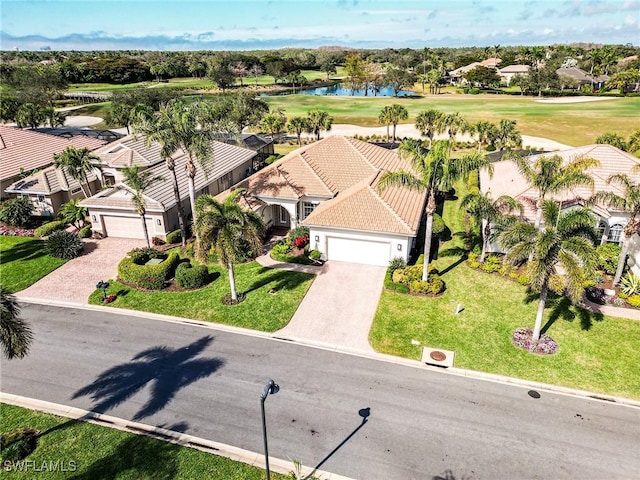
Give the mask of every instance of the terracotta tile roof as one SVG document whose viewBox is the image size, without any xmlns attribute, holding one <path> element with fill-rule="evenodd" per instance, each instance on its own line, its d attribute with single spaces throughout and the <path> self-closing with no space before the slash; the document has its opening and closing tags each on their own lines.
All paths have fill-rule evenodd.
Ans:
<svg viewBox="0 0 640 480">
<path fill-rule="evenodd" d="M 631 169 L 640 163 L 639 159 L 610 145 L 602 144 L 594 144 L 551 153 L 530 156 L 528 159 L 532 162 L 541 156 L 551 156 L 558 155 L 567 162 L 580 157 L 594 158 L 600 162 L 600 166 L 590 168 L 587 171 L 594 180 L 594 191 L 611 191 L 620 196 L 624 193 L 621 187 L 617 185 L 609 185 L 606 181 L 611 175 L 621 173 L 630 175 L 634 182 L 640 183 L 640 173 L 631 173 Z M 480 174 L 481 191 L 485 192 L 490 191 L 493 198 L 503 195 L 509 195 L 522 201 L 525 207 L 524 217 L 533 220 L 535 216 L 534 204 L 538 197 L 538 193 L 536 189 L 530 187 L 524 178 L 520 174 L 512 161 L 505 160 L 494 163 L 494 173 L 491 179 L 483 169 Z M 555 195 L 550 198 L 567 203 L 578 202 L 591 197 L 592 192 L 589 187 L 579 186 L 566 191 L 559 195 Z M 612 209 L 600 206 L 600 210 L 612 213 Z"/>
<path fill-rule="evenodd" d="M 499 58 L 495 58 L 494 57 L 483 60 L 480 64 L 480 65 L 488 67 L 498 67 L 496 66 L 502 62 L 503 61 Z"/>
<path fill-rule="evenodd" d="M 155 165 L 164 161 L 160 153 L 161 147 L 159 143 L 153 142 L 148 149 L 145 143 L 145 137 L 141 135 L 129 135 L 125 137 L 96 150 L 94 153 L 100 158 L 103 165 L 118 168 L 136 166 L 147 167 Z"/>
<path fill-rule="evenodd" d="M 0 125 L 0 179 L 9 179 L 17 176 L 22 171 L 28 171 L 48 166 L 54 163 L 53 156 L 69 146 L 74 146 L 78 148 L 85 148 L 94 149 L 107 144 L 105 140 L 87 137 L 74 137 L 70 139 L 19 128 Z"/>
<path fill-rule="evenodd" d="M 530 67 L 529 65 L 519 65 L 515 64 L 517 65 L 510 65 L 499 69 L 499 73 L 501 74 L 510 73 L 526 73 L 529 71 Z"/>
<path fill-rule="evenodd" d="M 50 166 L 14 183 L 4 190 L 5 192 L 18 194 L 22 193 L 41 194 L 47 195 L 63 191 L 68 191 L 77 189 L 81 187 L 80 183 L 73 178 L 67 175 L 64 171 L 53 166 Z M 97 177 L 92 171 L 86 176 L 89 182 L 95 181 Z"/>
<path fill-rule="evenodd" d="M 215 141 L 212 142 L 214 157 L 213 165 L 206 174 L 201 167 L 196 170 L 195 183 L 195 191 L 199 191 L 219 178 L 246 162 L 258 154 L 254 151 L 246 148 Z M 161 176 L 164 180 L 156 183 L 145 191 L 145 195 L 154 207 L 165 211 L 175 205 L 175 200 L 173 189 L 172 173 L 166 168 L 166 163 L 162 162 L 150 168 L 149 171 L 153 172 L 153 176 Z M 117 186 L 99 193 L 88 199 L 83 200 L 81 204 L 86 207 L 108 207 L 113 206 L 122 207 L 131 207 L 129 199 L 114 194 Z M 183 174 L 186 162 L 186 156 L 182 155 L 175 161 L 175 169 L 178 174 L 178 182 L 181 199 L 188 199 L 188 183 L 187 176 Z"/>
</svg>

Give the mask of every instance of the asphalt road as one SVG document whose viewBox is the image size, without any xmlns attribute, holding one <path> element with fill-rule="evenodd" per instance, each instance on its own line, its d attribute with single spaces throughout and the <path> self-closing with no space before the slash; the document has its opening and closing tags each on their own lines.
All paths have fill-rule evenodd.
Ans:
<svg viewBox="0 0 640 480">
<path fill-rule="evenodd" d="M 35 342 L 27 359 L 2 363 L 1 391 L 98 411 L 154 425 L 160 425 L 257 452 L 263 451 L 259 397 L 269 377 L 281 385 L 280 392 L 266 399 L 270 455 L 285 459 L 299 459 L 306 465 L 360 479 L 585 479 L 640 478 L 640 409 L 540 391 L 537 399 L 528 389 L 403 366 L 278 341 L 216 331 L 206 328 L 90 311 L 25 304 L 22 315 L 34 328 Z"/>
</svg>

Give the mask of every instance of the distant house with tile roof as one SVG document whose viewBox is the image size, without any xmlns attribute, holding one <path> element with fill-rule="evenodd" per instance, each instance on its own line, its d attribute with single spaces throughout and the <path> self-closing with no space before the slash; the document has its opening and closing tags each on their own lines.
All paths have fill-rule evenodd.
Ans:
<svg viewBox="0 0 640 480">
<path fill-rule="evenodd" d="M 640 173 L 632 173 L 632 168 L 640 164 L 640 159 L 610 145 L 602 144 L 595 144 L 555 152 L 528 156 L 528 161 L 533 162 L 542 155 L 558 155 L 566 162 L 579 158 L 593 158 L 601 164 L 586 171 L 594 179 L 594 190 L 584 186 L 574 187 L 560 194 L 549 197 L 561 203 L 563 210 L 581 205 L 597 191 L 610 191 L 620 196 L 624 195 L 623 189 L 618 185 L 609 185 L 606 180 L 612 175 L 622 173 L 629 175 L 635 183 L 640 183 Z M 521 201 L 524 207 L 524 217 L 533 223 L 536 216 L 535 204 L 538 198 L 538 191 L 531 187 L 519 172 L 514 162 L 506 160 L 493 163 L 494 171 L 492 178 L 483 170 L 480 174 L 480 185 L 482 193 L 489 193 L 493 199 L 503 195 L 508 195 Z M 630 218 L 630 214 L 605 205 L 596 205 L 591 207 L 594 217 L 594 222 L 601 237 L 601 243 L 621 243 L 624 238 L 623 230 Z M 640 247 L 630 255 L 632 268 L 640 275 Z M 497 246 L 493 245 L 494 251 L 497 251 Z"/>
<path fill-rule="evenodd" d="M 377 187 L 381 174 L 385 171 L 411 170 L 409 162 L 401 158 L 396 150 L 391 150 L 358 140 L 341 136 L 332 136 L 294 151 L 235 186 L 246 190 L 239 198 L 239 203 L 260 213 L 268 226 L 290 228 L 305 226 L 309 228 L 311 248 L 319 250 L 325 259 L 386 266 L 392 258 L 399 257 L 408 260 L 413 247 L 424 209 L 425 192 L 398 188 L 389 188 L 379 193 Z M 231 191 L 218 195 L 223 200 Z"/>
<path fill-rule="evenodd" d="M 599 89 L 603 87 L 609 77 L 607 75 L 597 76 L 593 76 L 581 69 L 577 67 L 570 67 L 566 68 L 560 68 L 556 70 L 557 75 L 562 75 L 573 78 L 581 84 L 579 85 L 591 85 L 595 89 Z"/>
<path fill-rule="evenodd" d="M 449 72 L 448 75 L 450 83 L 455 85 L 458 84 L 465 83 L 464 75 L 468 72 L 479 66 L 497 69 L 497 66 L 503 61 L 498 58 L 490 58 L 479 62 L 473 62 L 470 64 L 460 67 Z"/>
<path fill-rule="evenodd" d="M 93 231 L 105 236 L 144 239 L 144 233 L 140 219 L 131 200 L 134 192 L 122 182 L 122 168 L 137 165 L 144 170 L 148 169 L 153 175 L 162 177 L 163 181 L 156 183 L 144 192 L 147 214 L 147 227 L 150 237 L 157 236 L 163 238 L 170 232 L 178 228 L 178 209 L 173 190 L 173 177 L 160 153 L 160 145 L 154 142 L 147 149 L 143 136 L 129 136 L 97 151 L 106 181 L 110 187 L 87 199 L 80 201 L 81 205 L 88 208 Z M 213 151 L 213 162 L 206 172 L 200 166 L 196 171 L 195 180 L 196 197 L 204 193 L 215 195 L 247 177 L 251 172 L 256 151 L 229 144 L 216 141 L 211 143 Z M 182 205 L 187 216 L 191 215 L 191 207 L 188 194 L 188 182 L 185 173 L 186 156 L 181 150 L 173 155 Z"/>
<path fill-rule="evenodd" d="M 515 75 L 527 75 L 531 67 L 528 65 L 510 65 L 505 67 L 498 69 L 498 74 L 500 77 L 503 84 L 509 85 L 511 81 Z"/>
<path fill-rule="evenodd" d="M 101 139 L 82 136 L 74 137 L 69 139 L 37 132 L 32 130 L 0 125 L 0 198 L 5 198 L 10 195 L 5 194 L 5 189 L 32 172 L 50 166 L 54 161 L 54 155 L 60 153 L 70 146 L 81 148 L 87 148 L 91 150 L 106 145 L 106 141 Z"/>
</svg>

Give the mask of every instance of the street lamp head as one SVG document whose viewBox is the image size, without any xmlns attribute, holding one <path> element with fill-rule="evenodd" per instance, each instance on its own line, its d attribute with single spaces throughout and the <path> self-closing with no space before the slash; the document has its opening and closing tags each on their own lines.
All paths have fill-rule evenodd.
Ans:
<svg viewBox="0 0 640 480">
<path fill-rule="evenodd" d="M 270 394 L 274 394 L 278 393 L 280 386 L 273 381 L 275 380 L 270 379 L 264 388 L 263 393 L 260 397 L 264 400 Z"/>
</svg>

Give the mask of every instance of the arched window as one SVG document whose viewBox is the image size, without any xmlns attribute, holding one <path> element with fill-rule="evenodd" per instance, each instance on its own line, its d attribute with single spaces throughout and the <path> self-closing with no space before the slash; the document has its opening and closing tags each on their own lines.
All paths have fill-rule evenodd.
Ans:
<svg viewBox="0 0 640 480">
<path fill-rule="evenodd" d="M 599 239 L 601 239 L 605 236 L 607 228 L 607 223 L 601 220 L 596 228 L 596 232 L 598 236 Z"/>
<path fill-rule="evenodd" d="M 608 236 L 607 241 L 613 243 L 620 243 L 622 238 L 623 226 L 620 224 L 616 224 L 610 227 Z"/>
</svg>

